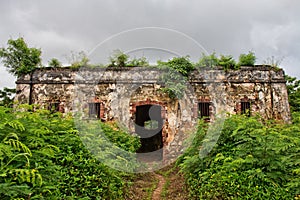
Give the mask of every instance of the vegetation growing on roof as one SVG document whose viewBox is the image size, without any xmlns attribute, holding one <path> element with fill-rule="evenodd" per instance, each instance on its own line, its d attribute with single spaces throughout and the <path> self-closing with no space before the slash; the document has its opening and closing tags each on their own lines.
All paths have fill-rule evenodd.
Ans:
<svg viewBox="0 0 300 200">
<path fill-rule="evenodd" d="M 48 63 L 48 66 L 54 68 L 58 68 L 62 67 L 62 66 L 61 62 L 57 59 L 56 58 L 52 58 Z"/>
<path fill-rule="evenodd" d="M 251 51 L 247 54 L 240 54 L 238 64 L 237 62 L 237 66 L 253 66 L 255 65 L 256 57 L 253 51 L 252 53 Z"/>
<path fill-rule="evenodd" d="M 36 48 L 29 48 L 28 46 L 22 37 L 15 40 L 11 39 L 8 40 L 6 48 L 0 48 L 0 58 L 2 58 L 2 61 L 9 72 L 18 77 L 22 75 L 29 74 L 37 68 L 42 66 L 41 61 L 41 50 Z M 111 56 L 109 57 L 110 63 L 106 64 L 90 64 L 88 56 L 82 51 L 78 53 L 71 52 L 71 55 L 68 59 L 71 64 L 70 68 L 74 69 L 78 69 L 81 67 L 95 68 L 112 67 L 146 67 L 150 65 L 146 57 L 136 58 L 130 59 L 130 56 L 126 54 L 120 50 L 115 50 Z M 232 70 L 238 70 L 242 66 L 254 66 L 256 59 L 254 52 L 251 51 L 247 54 L 240 54 L 238 62 L 234 60 L 233 56 L 229 55 L 223 55 L 217 56 L 215 52 L 209 55 L 202 54 L 198 62 L 193 66 L 202 67 L 212 67 L 221 66 L 225 71 Z M 274 68 L 277 69 L 280 63 L 280 62 L 275 60 L 273 56 L 264 61 L 264 65 L 269 65 Z M 57 68 L 62 67 L 61 63 L 58 59 L 54 58 L 47 63 L 49 67 Z M 176 59 L 174 57 L 174 62 Z"/>
<path fill-rule="evenodd" d="M 142 67 L 149 66 L 149 62 L 147 61 L 146 57 L 145 57 L 130 59 L 130 56 L 126 54 L 120 50 L 115 50 L 110 58 L 110 62 L 108 65 L 108 67 Z"/>
<path fill-rule="evenodd" d="M 158 66 L 159 68 L 164 70 L 164 72 L 160 77 L 162 81 L 165 85 L 165 87 L 161 88 L 161 92 L 162 91 L 168 94 L 170 98 L 176 98 L 180 99 L 184 96 L 183 92 L 186 91 L 187 83 L 189 74 L 195 69 L 194 64 L 190 61 L 188 56 L 184 56 L 186 57 L 176 57 L 167 61 L 168 62 L 158 61 Z"/>
<path fill-rule="evenodd" d="M 282 59 L 277 59 L 273 56 L 272 56 L 270 57 L 269 57 L 263 61 L 263 64 L 269 66 L 270 66 L 275 69 L 279 69 L 279 67 L 282 61 Z"/>
<path fill-rule="evenodd" d="M 81 51 L 77 53 L 73 52 L 71 52 L 71 56 L 70 56 L 69 60 L 71 64 L 70 68 L 75 69 L 79 69 L 81 67 L 88 67 L 89 65 L 89 59 L 87 55 L 86 56 L 85 52 Z"/>
<path fill-rule="evenodd" d="M 221 55 L 218 62 L 218 65 L 223 67 L 224 71 L 227 71 L 231 69 L 235 70 L 239 69 L 237 65 L 236 66 L 236 62 L 233 58 L 233 56 L 229 55 Z"/>
<path fill-rule="evenodd" d="M 251 52 L 251 51 L 247 54 L 240 54 L 238 62 L 235 61 L 232 55 L 223 55 L 217 56 L 215 52 L 209 55 L 202 54 L 201 58 L 200 58 L 198 63 L 196 65 L 200 67 L 209 67 L 213 68 L 218 66 L 222 66 L 225 71 L 232 70 L 236 70 L 240 69 L 241 66 L 254 66 L 255 64 L 256 58 L 254 52 Z"/>
</svg>

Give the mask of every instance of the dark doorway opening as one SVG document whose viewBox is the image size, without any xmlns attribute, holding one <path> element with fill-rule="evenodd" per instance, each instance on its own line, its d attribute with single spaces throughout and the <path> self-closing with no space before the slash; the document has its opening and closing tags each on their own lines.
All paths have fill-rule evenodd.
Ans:
<svg viewBox="0 0 300 200">
<path fill-rule="evenodd" d="M 140 106 L 136 106 L 136 112 L 135 131 L 140 137 L 141 143 L 141 147 L 138 149 L 137 153 L 146 153 L 153 152 L 158 150 L 162 150 L 161 151 L 157 151 L 159 152 L 158 158 L 162 159 L 162 151 L 163 146 L 162 133 L 163 124 L 162 111 L 161 106 L 157 105 L 144 105 Z"/>
<path fill-rule="evenodd" d="M 100 119 L 100 103 L 96 102 L 98 103 L 88 103 L 89 107 L 89 118 L 95 118 Z"/>
</svg>

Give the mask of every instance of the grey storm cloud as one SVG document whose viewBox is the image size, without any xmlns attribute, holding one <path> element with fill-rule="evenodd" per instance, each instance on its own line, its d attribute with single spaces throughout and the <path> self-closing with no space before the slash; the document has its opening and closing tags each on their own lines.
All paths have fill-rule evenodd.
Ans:
<svg viewBox="0 0 300 200">
<path fill-rule="evenodd" d="M 69 55 L 71 51 L 77 52 L 81 51 L 90 52 L 98 44 L 115 34 L 132 29 L 144 27 L 159 27 L 178 31 L 187 35 L 195 40 L 205 48 L 209 53 L 216 52 L 220 54 L 230 54 L 237 58 L 239 54 L 254 51 L 258 59 L 257 64 L 261 63 L 268 58 L 273 56 L 277 59 L 282 60 L 281 64 L 287 74 L 300 78 L 300 71 L 299 67 L 300 61 L 299 55 L 300 51 L 300 0 L 255 0 L 251 1 L 231 0 L 212 0 L 208 1 L 196 0 L 146 0 L 142 1 L 138 0 L 88 0 L 45 1 L 33 0 L 13 0 L 11 1 L 0 1 L 0 22 L 1 26 L 0 37 L 0 45 L 5 46 L 8 39 L 23 36 L 29 46 L 41 48 L 42 52 L 43 63 L 46 65 L 49 60 L 54 57 L 67 64 Z M 142 39 L 156 42 L 167 43 L 168 37 L 161 33 L 157 39 L 153 34 L 148 36 L 145 32 L 145 36 L 134 39 L 134 34 L 129 41 L 137 42 Z M 9 77 L 1 64 L 0 72 L 1 78 L 0 87 L 13 85 L 13 78 Z M 128 47 L 128 40 L 116 37 L 113 46 L 109 43 L 99 48 L 118 47 Z M 168 44 L 168 49 L 184 49 L 184 42 L 180 41 L 177 43 L 170 40 Z M 193 50 L 194 55 L 202 53 L 197 49 Z M 189 55 L 191 52 L 186 51 Z"/>
</svg>

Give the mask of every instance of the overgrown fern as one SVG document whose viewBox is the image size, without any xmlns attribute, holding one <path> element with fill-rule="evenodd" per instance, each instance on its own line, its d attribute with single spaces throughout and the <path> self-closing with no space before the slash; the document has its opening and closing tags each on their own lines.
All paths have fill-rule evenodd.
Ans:
<svg viewBox="0 0 300 200">
<path fill-rule="evenodd" d="M 79 136 L 79 132 L 75 127 L 71 114 L 63 116 L 59 113 L 50 113 L 49 111 L 39 109 L 37 105 L 21 105 L 13 109 L 11 108 L 0 107 L 0 192 L 1 200 L 12 199 L 79 199 L 83 198 L 90 199 L 122 199 L 125 183 L 124 179 L 125 173 L 114 170 L 106 166 L 97 159 L 86 147 Z M 95 130 L 101 126 L 104 132 L 105 137 L 118 147 L 133 152 L 138 148 L 139 142 L 137 138 L 130 136 L 125 132 L 113 125 L 113 127 L 96 122 Z M 119 163 L 126 157 L 118 154 L 116 162 Z"/>
<path fill-rule="evenodd" d="M 205 135 L 205 128 L 199 125 L 198 135 L 195 139 L 194 144 L 180 160 L 182 170 L 186 175 L 187 182 L 190 188 L 191 198 L 199 199 L 292 199 L 300 194 L 299 188 L 300 129 L 299 122 L 292 124 L 286 124 L 269 120 L 268 121 L 258 118 L 237 115 L 231 117 L 225 121 L 222 133 L 215 147 L 205 158 L 201 159 L 198 154 L 201 143 Z"/>
</svg>

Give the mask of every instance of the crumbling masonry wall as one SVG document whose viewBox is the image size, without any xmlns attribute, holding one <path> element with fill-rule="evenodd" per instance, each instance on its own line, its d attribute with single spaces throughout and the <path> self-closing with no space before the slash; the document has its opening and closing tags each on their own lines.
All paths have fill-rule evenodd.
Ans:
<svg viewBox="0 0 300 200">
<path fill-rule="evenodd" d="M 239 70 L 226 72 L 220 68 L 200 68 L 196 70 L 191 74 L 188 82 L 186 82 L 186 88 L 183 92 L 183 98 L 170 98 L 166 93 L 162 92 L 161 88 L 166 87 L 164 82 L 161 78 L 163 72 L 157 68 L 153 67 L 132 67 L 97 69 L 92 69 L 82 68 L 78 70 L 67 68 L 46 68 L 38 69 L 31 74 L 20 77 L 17 81 L 17 94 L 15 98 L 19 103 L 27 103 L 38 104 L 48 108 L 50 103 L 56 103 L 59 107 L 59 111 L 64 113 L 73 112 L 81 112 L 87 115 L 88 111 L 88 103 L 95 102 L 100 102 L 100 118 L 104 121 L 110 121 L 115 120 L 121 122 L 128 127 L 130 131 L 134 132 L 134 127 L 136 107 L 140 105 L 160 105 L 162 109 L 162 117 L 164 121 L 163 132 L 163 144 L 171 150 L 181 147 L 183 133 L 195 126 L 198 116 L 198 102 L 209 102 L 209 120 L 214 121 L 215 117 L 222 113 L 227 113 L 236 114 L 241 113 L 241 102 L 250 102 L 250 111 L 251 115 L 258 114 L 267 119 L 271 118 L 290 122 L 290 113 L 287 92 L 283 70 L 276 70 L 263 66 L 257 66 L 253 67 L 243 67 Z"/>
</svg>

